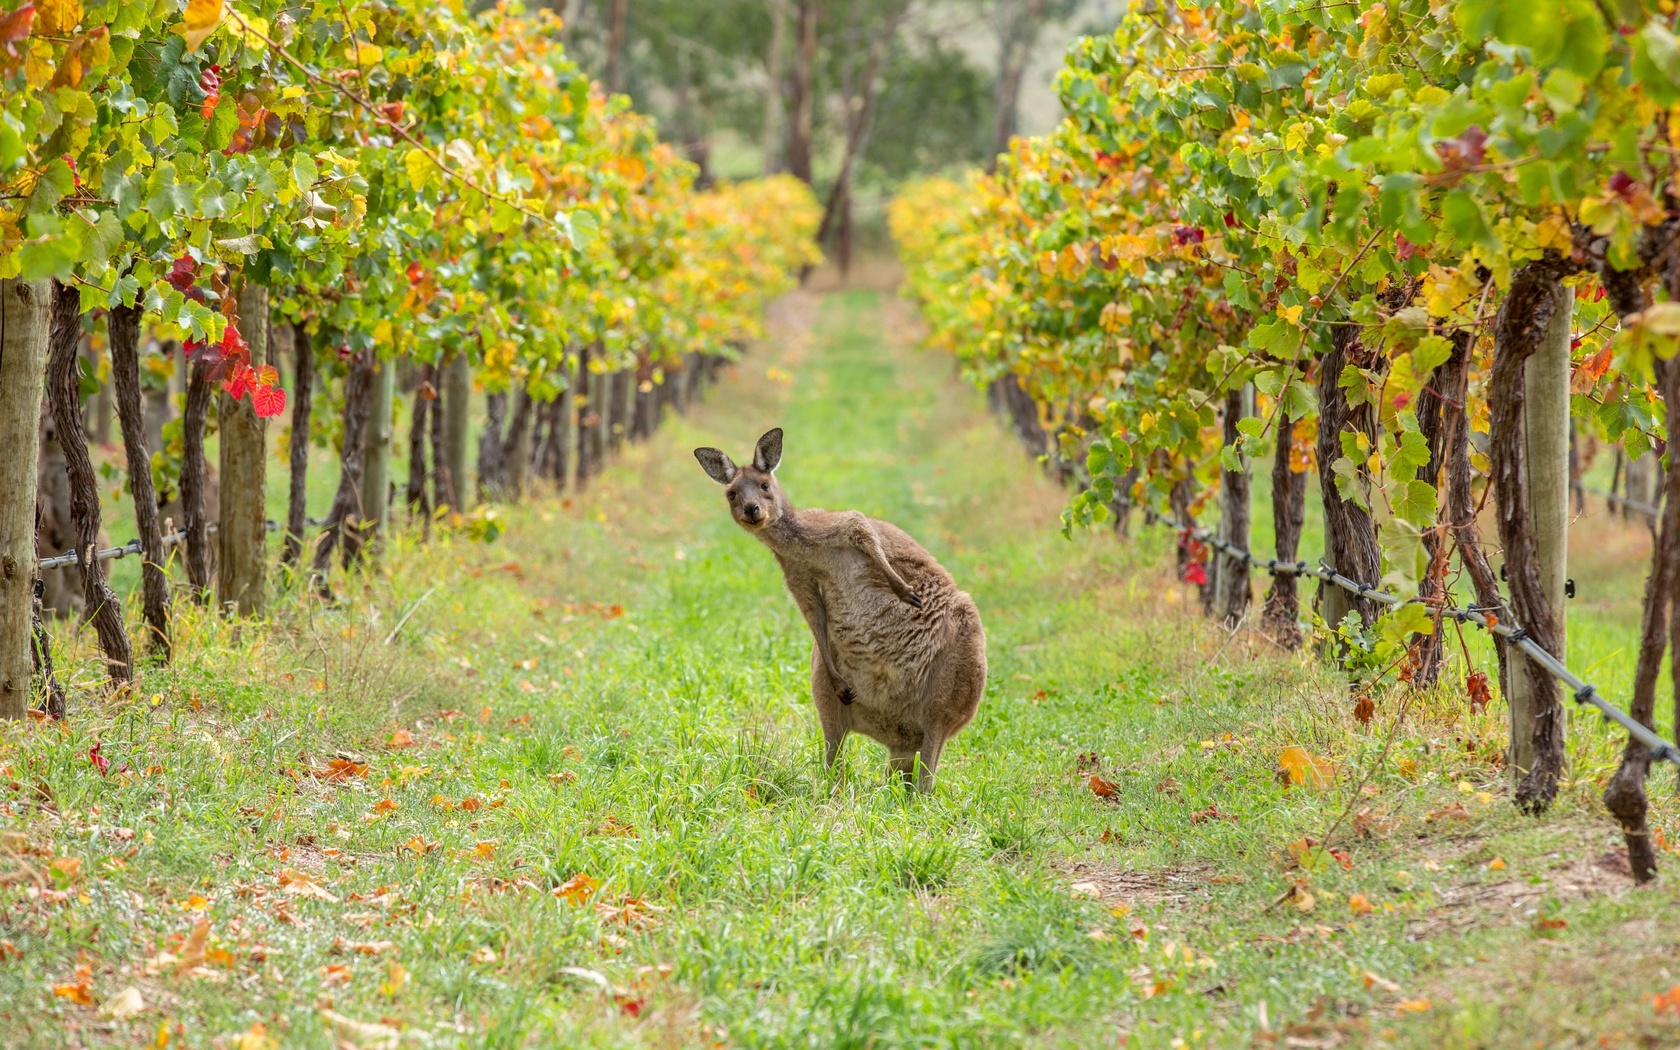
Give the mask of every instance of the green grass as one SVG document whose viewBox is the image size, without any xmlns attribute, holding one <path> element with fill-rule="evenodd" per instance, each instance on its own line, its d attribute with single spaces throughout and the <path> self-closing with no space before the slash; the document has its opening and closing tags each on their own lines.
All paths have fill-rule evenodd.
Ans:
<svg viewBox="0 0 1680 1050">
<path fill-rule="evenodd" d="M 76 687 L 69 724 L 8 727 L 0 737 L 0 1043 L 10 1046 L 152 1045 L 163 1025 L 175 1046 L 332 1046 L 320 1009 L 404 1029 L 406 1045 L 819 1047 L 1388 1045 L 1416 1047 L 1667 1044 L 1680 1038 L 1680 1020 L 1655 1013 L 1649 997 L 1675 983 L 1671 885 L 1635 891 L 1597 862 L 1619 839 L 1595 802 L 1615 739 L 1589 723 L 1576 726 L 1575 779 L 1545 819 L 1520 818 L 1503 796 L 1500 712 L 1471 716 L 1456 693 L 1382 695 L 1373 725 L 1356 723 L 1344 685 L 1307 655 L 1283 656 L 1209 626 L 1168 570 L 1169 534 L 1058 536 L 1063 500 L 937 357 L 916 350 L 904 307 L 855 291 L 785 303 L 771 344 L 749 356 L 700 408 L 627 455 L 584 496 L 514 507 L 498 544 L 397 537 L 375 569 L 339 583 L 339 605 L 283 594 L 266 623 L 233 625 L 181 610 L 178 664 L 149 671 L 133 696 L 103 697 L 86 637 L 60 628 L 61 656 Z M 975 597 L 988 631 L 991 679 L 977 719 L 946 750 L 935 793 L 919 798 L 887 784 L 881 747 L 853 737 L 835 774 L 824 772 L 808 681 L 810 639 L 767 552 L 737 528 L 688 450 L 713 443 L 739 455 L 776 424 L 788 430 L 783 482 L 797 504 L 858 509 L 896 521 L 925 543 Z M 119 1021 L 53 993 L 81 964 L 99 1003 L 135 987 L 147 1010 Z M 179 945 L 201 916 L 209 920 L 207 973 L 147 972 L 147 961 Z M 1277 755 L 1296 744 L 1337 764 L 1325 789 L 1279 784 Z M 1675 837 L 1666 776 L 1657 778 L 1657 822 Z M 335 756 L 368 767 L 362 777 L 319 779 Z M 580 904 L 554 894 L 582 874 L 599 883 Z M 96 739 L 114 772 L 102 778 L 86 755 Z M 1105 800 L 1087 786 L 1092 771 L 1116 788 Z"/>
</svg>

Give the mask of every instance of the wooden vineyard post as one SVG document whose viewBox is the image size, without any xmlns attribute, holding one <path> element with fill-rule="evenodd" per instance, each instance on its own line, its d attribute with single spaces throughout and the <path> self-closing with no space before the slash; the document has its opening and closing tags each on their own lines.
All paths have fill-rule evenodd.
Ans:
<svg viewBox="0 0 1680 1050">
<path fill-rule="evenodd" d="M 1246 551 L 1250 545 L 1250 515 L 1251 493 L 1250 462 L 1246 456 L 1239 456 L 1240 461 L 1238 470 L 1222 470 L 1221 537 L 1234 546 Z M 1215 611 L 1228 629 L 1235 629 L 1244 619 L 1252 598 L 1249 566 L 1241 559 L 1220 552 L 1216 560 Z M 1227 392 L 1223 428 L 1226 447 L 1233 446 L 1241 437 L 1238 425 L 1242 419 L 1253 414 L 1254 394 L 1252 386 L 1246 385 Z"/>
<path fill-rule="evenodd" d="M 1556 338 L 1559 324 L 1567 355 L 1568 321 L 1574 295 L 1560 283 L 1567 265 L 1548 258 L 1526 264 L 1516 273 L 1495 321 L 1495 346 L 1489 393 L 1492 478 L 1513 617 L 1537 646 L 1556 655 L 1561 651 L 1560 623 L 1544 586 L 1530 493 L 1523 419 L 1526 408 L 1525 366 Z M 1513 650 L 1508 683 L 1512 748 L 1507 764 L 1516 779 L 1515 802 L 1524 811 L 1537 814 L 1547 809 L 1556 796 L 1564 765 L 1564 716 L 1559 683 L 1537 663 Z M 1567 500 L 1567 453 L 1565 448 L 1561 489 Z M 1552 464 L 1541 464 L 1541 473 L 1554 469 Z M 1556 426 L 1567 426 L 1565 417 L 1557 419 Z"/>
<path fill-rule="evenodd" d="M 266 605 L 266 422 L 258 417 L 251 398 L 233 398 L 225 390 L 219 394 L 219 486 L 217 604 L 235 616 L 261 615 Z M 247 278 L 238 292 L 240 332 L 249 348 L 252 367 L 259 367 L 268 360 L 268 289 Z"/>
<path fill-rule="evenodd" d="M 294 566 L 302 554 L 307 516 L 307 478 L 314 372 L 314 351 L 312 339 L 300 320 L 293 325 L 294 382 L 289 450 L 289 483 L 287 524 L 284 540 L 283 563 Z"/>
<path fill-rule="evenodd" d="M 459 512 L 467 509 L 468 477 L 468 437 L 471 390 L 471 366 L 464 353 L 458 352 L 443 366 L 443 407 L 445 460 L 439 466 L 444 475 L 444 484 L 440 489 L 440 500 L 448 503 L 452 510 Z"/>
<path fill-rule="evenodd" d="M 1277 444 L 1272 467 L 1272 506 L 1275 540 L 1275 556 L 1281 562 L 1297 561 L 1299 542 L 1304 522 L 1307 475 L 1305 467 L 1297 472 L 1292 463 L 1292 446 L 1295 421 L 1279 410 Z M 1298 650 L 1302 641 L 1299 618 L 1298 577 L 1287 572 L 1274 575 L 1266 596 L 1262 618 L 1262 630 L 1285 650 Z"/>
<path fill-rule="evenodd" d="M 40 409 L 49 338 L 51 283 L 46 281 L 0 280 L 0 440 L 11 453 L 0 459 L 0 718 L 21 719 L 26 715 L 31 691 L 33 586 L 36 575 L 35 520 Z"/>
<path fill-rule="evenodd" d="M 1566 660 L 1565 589 L 1567 574 L 1567 532 L 1569 513 L 1569 406 L 1571 367 L 1570 353 L 1574 289 L 1560 284 L 1555 308 L 1537 349 L 1523 367 L 1523 455 L 1529 527 L 1533 537 L 1541 591 L 1556 623 L 1556 646 L 1547 649 L 1562 662 Z M 1510 731 L 1507 767 L 1515 778 L 1534 767 L 1533 735 L 1537 714 L 1543 709 L 1528 675 L 1514 675 L 1509 686 Z M 1565 723 L 1558 713 L 1558 748 L 1565 747 Z"/>
<path fill-rule="evenodd" d="M 389 519 L 390 466 L 393 431 L 393 410 L 396 369 L 394 360 L 376 359 L 371 387 L 363 455 L 360 521 L 356 522 L 354 529 L 358 537 L 354 548 L 359 555 L 367 545 L 384 533 Z"/>
</svg>

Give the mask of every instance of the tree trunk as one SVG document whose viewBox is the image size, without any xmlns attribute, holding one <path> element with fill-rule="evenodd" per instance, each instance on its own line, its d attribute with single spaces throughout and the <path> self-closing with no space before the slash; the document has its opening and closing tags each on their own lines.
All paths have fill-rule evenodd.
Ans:
<svg viewBox="0 0 1680 1050">
<path fill-rule="evenodd" d="M 411 515 L 420 519 L 423 532 L 429 529 L 431 505 L 427 492 L 426 450 L 428 429 L 435 398 L 435 366 L 429 363 L 421 364 L 419 385 L 414 393 L 408 449 L 408 476 L 406 488 L 406 502 Z"/>
<path fill-rule="evenodd" d="M 994 120 L 992 157 L 988 164 L 988 172 L 996 172 L 996 156 L 1006 152 L 1011 138 L 1016 134 L 1020 92 L 1027 63 L 1031 58 L 1042 26 L 1047 0 L 1023 0 L 1019 4 L 1006 2 L 998 5 L 999 17 L 996 27 L 998 32 L 999 62 L 994 87 Z"/>
<path fill-rule="evenodd" d="M 1489 390 L 1492 475 L 1512 611 L 1516 621 L 1541 649 L 1562 657 L 1562 631 L 1541 570 L 1530 489 L 1523 423 L 1526 410 L 1525 367 L 1551 335 L 1555 323 L 1563 325 L 1565 343 L 1572 296 L 1560 283 L 1564 265 L 1541 259 L 1518 269 L 1495 322 L 1495 349 Z M 1512 751 L 1506 764 L 1518 779 L 1514 800 L 1526 813 L 1543 813 L 1555 797 L 1564 767 L 1564 718 L 1558 681 L 1526 656 L 1514 657 L 1508 696 L 1511 713 Z M 1520 749 L 1525 739 L 1533 750 Z"/>
<path fill-rule="evenodd" d="M 1246 551 L 1250 546 L 1251 484 L 1249 461 L 1244 455 L 1239 471 L 1222 470 L 1222 512 L 1221 535 L 1229 543 Z M 1236 629 L 1245 618 L 1253 595 L 1247 561 L 1225 554 L 1218 556 L 1216 611 L 1227 629 Z M 1223 425 L 1224 439 L 1227 448 L 1242 438 L 1237 423 L 1253 414 L 1253 388 L 1245 385 L 1226 394 Z"/>
<path fill-rule="evenodd" d="M 1350 579 L 1375 588 L 1380 578 L 1380 550 L 1371 513 L 1353 500 L 1343 498 L 1337 488 L 1333 465 L 1343 454 L 1339 436 L 1345 431 L 1364 433 L 1375 444 L 1375 416 L 1369 404 L 1352 409 L 1338 380 L 1344 369 L 1360 351 L 1357 326 L 1343 325 L 1333 331 L 1330 350 L 1320 362 L 1319 386 L 1320 413 L 1317 452 L 1329 560 L 1338 572 Z M 1379 613 L 1375 602 L 1326 583 L 1320 587 L 1322 615 L 1333 632 L 1348 611 L 1356 612 L 1365 626 L 1371 625 Z M 1362 499 L 1368 502 L 1370 489 L 1367 470 L 1362 463 L 1357 470 Z"/>
<path fill-rule="evenodd" d="M 783 90 L 783 60 L 786 49 L 787 25 L 787 0 L 768 0 L 772 21 L 772 28 L 766 60 L 767 86 L 761 141 L 761 149 L 763 156 L 762 173 L 767 176 L 781 170 L 782 137 L 784 133 Z"/>
<path fill-rule="evenodd" d="M 257 417 L 251 398 L 233 399 L 224 391 L 219 396 L 219 483 L 217 604 L 237 616 L 262 615 L 266 605 L 266 423 Z M 261 366 L 267 359 L 268 311 L 267 289 L 247 279 L 238 292 L 239 328 L 249 347 L 252 366 Z"/>
<path fill-rule="evenodd" d="M 604 88 L 608 94 L 620 93 L 625 89 L 623 73 L 624 56 L 626 37 L 628 0 L 606 0 L 609 4 L 604 77 Z"/>
<path fill-rule="evenodd" d="M 208 530 L 208 506 L 207 495 L 208 467 L 205 455 L 204 442 L 208 411 L 215 387 L 209 377 L 209 366 L 202 361 L 183 366 L 189 368 L 183 411 L 183 462 L 180 482 L 187 571 L 195 602 L 204 605 L 210 598 L 212 556 Z"/>
<path fill-rule="evenodd" d="M 514 410 L 501 450 L 501 459 L 505 496 L 508 500 L 516 502 L 524 495 L 530 458 L 531 426 L 536 403 L 522 383 L 514 393 Z"/>
<path fill-rule="evenodd" d="M 591 475 L 596 478 L 602 474 L 607 464 L 608 437 L 611 419 L 611 373 L 602 371 L 591 371 L 589 384 L 590 406 L 590 423 L 589 434 Z M 598 349 L 593 356 L 600 356 Z"/>
<path fill-rule="evenodd" d="M 908 4 L 903 4 L 884 17 L 881 27 L 871 40 L 869 51 L 854 95 L 844 100 L 848 119 L 839 173 L 828 197 L 816 240 L 819 245 L 826 245 L 837 224 L 842 224 L 849 211 L 851 180 L 856 161 L 864 150 L 872 129 L 874 107 L 880 65 L 908 10 Z M 842 273 L 849 264 L 849 244 L 843 244 Z"/>
<path fill-rule="evenodd" d="M 138 537 L 142 548 L 142 606 L 150 632 L 149 647 L 166 664 L 171 654 L 169 611 L 169 585 L 166 569 L 168 552 L 165 546 L 151 470 L 150 451 L 147 446 L 138 357 L 140 306 L 116 306 L 108 312 L 108 337 L 111 360 L 111 378 L 128 467 L 129 487 L 133 500 Z"/>
<path fill-rule="evenodd" d="M 1305 469 L 1296 472 L 1291 465 L 1291 449 L 1295 422 L 1280 411 L 1277 445 L 1272 466 L 1272 515 L 1276 539 L 1275 556 L 1280 562 L 1297 562 L 1299 542 L 1304 523 L 1307 476 Z M 1274 575 L 1266 596 L 1262 616 L 1262 630 L 1283 649 L 1293 651 L 1303 643 L 1299 620 L 1298 576 L 1288 573 Z"/>
<path fill-rule="evenodd" d="M 327 593 L 325 577 L 330 565 L 333 551 L 348 527 L 362 518 L 362 480 L 364 448 L 371 407 L 375 368 L 369 358 L 371 351 L 365 351 L 352 358 L 345 384 L 340 457 L 341 470 L 340 481 L 314 554 L 312 567 L 323 593 Z"/>
<path fill-rule="evenodd" d="M 453 510 L 462 511 L 469 488 L 468 461 L 469 419 L 471 395 L 471 365 L 464 353 L 457 352 L 445 365 L 443 395 L 445 460 L 440 464 L 444 472 L 444 486 L 449 495 L 447 502 Z"/>
<path fill-rule="evenodd" d="M 390 496 L 390 465 L 393 431 L 393 407 L 396 366 L 393 360 L 379 360 L 374 365 L 369 390 L 368 413 L 362 453 L 361 502 L 359 517 L 345 533 L 343 557 L 346 567 L 361 559 L 367 547 L 381 537 L 388 525 Z"/>
<path fill-rule="evenodd" d="M 289 446 L 289 486 L 287 527 L 284 541 L 283 564 L 295 565 L 301 556 L 307 519 L 307 482 L 314 369 L 313 343 L 303 323 L 296 322 L 293 329 L 294 365 L 294 385 Z"/>
<path fill-rule="evenodd" d="M 817 29 L 819 0 L 797 0 L 796 45 L 790 90 L 790 120 L 787 137 L 787 171 L 808 184 L 813 183 L 812 160 L 812 135 L 814 100 L 814 83 L 817 61 Z"/>
<path fill-rule="evenodd" d="M 505 485 L 505 474 L 502 461 L 502 432 L 506 414 L 507 396 L 506 392 L 494 392 L 486 396 L 487 417 L 485 427 L 480 433 L 478 447 L 478 498 L 480 502 L 493 502 L 501 499 Z"/>
<path fill-rule="evenodd" d="M 35 531 L 40 422 L 44 371 L 48 355 L 52 291 L 50 281 L 0 280 L 0 444 L 13 451 L 0 459 L 0 718 L 23 719 L 29 706 L 32 667 L 32 624 L 34 619 L 36 566 Z"/>
<path fill-rule="evenodd" d="M 580 349 L 576 378 L 575 410 L 577 419 L 576 430 L 576 454 L 575 487 L 580 491 L 586 488 L 589 478 L 596 468 L 593 447 L 594 433 L 592 422 L 597 416 L 593 402 L 594 383 L 588 366 L 591 355 L 590 348 L 586 345 Z"/>
<path fill-rule="evenodd" d="M 97 549 L 101 523 L 98 480 L 89 456 L 80 403 L 78 346 L 81 340 L 79 292 L 54 280 L 52 288 L 52 314 L 47 375 L 48 393 L 59 439 L 64 452 L 71 489 L 71 514 L 76 536 L 75 548 L 83 561 L 84 621 L 93 623 L 112 683 L 120 687 L 132 680 L 132 656 L 120 602 L 106 583 L 105 563 L 92 556 Z"/>
</svg>

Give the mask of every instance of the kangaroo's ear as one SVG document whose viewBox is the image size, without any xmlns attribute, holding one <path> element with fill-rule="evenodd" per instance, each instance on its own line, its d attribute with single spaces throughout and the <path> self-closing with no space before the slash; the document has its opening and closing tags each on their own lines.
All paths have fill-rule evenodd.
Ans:
<svg viewBox="0 0 1680 1050">
<path fill-rule="evenodd" d="M 783 430 L 778 427 L 767 432 L 759 440 L 755 449 L 753 465 L 757 469 L 764 472 L 773 472 L 778 466 L 782 456 Z"/>
<path fill-rule="evenodd" d="M 718 449 L 709 447 L 694 449 L 694 455 L 707 474 L 719 484 L 728 484 L 733 478 L 738 468 L 725 453 Z"/>
</svg>

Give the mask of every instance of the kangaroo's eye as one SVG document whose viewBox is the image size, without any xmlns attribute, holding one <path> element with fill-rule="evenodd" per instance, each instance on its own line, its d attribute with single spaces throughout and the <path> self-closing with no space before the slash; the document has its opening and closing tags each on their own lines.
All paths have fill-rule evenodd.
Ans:
<svg viewBox="0 0 1680 1050">
<path fill-rule="evenodd" d="M 734 502 L 737 498 L 737 492 L 733 490 L 727 491 L 727 498 L 730 502 Z"/>
<path fill-rule="evenodd" d="M 770 486 L 766 483 L 761 483 L 761 490 L 767 494 L 770 490 Z"/>
</svg>

